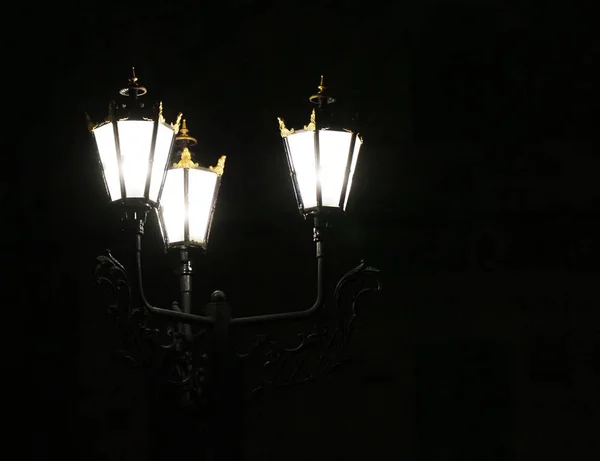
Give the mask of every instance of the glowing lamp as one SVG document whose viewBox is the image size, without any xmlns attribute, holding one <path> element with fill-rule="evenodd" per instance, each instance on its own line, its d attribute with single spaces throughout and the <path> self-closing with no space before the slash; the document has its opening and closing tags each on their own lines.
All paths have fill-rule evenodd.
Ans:
<svg viewBox="0 0 600 461">
<path fill-rule="evenodd" d="M 153 209 L 158 205 L 174 139 L 178 131 L 181 114 L 175 124 L 167 124 L 162 114 L 162 102 L 153 110 L 148 111 L 140 98 L 147 93 L 146 88 L 140 85 L 134 72 L 129 81 L 129 86 L 119 91 L 124 100 L 120 105 L 111 102 L 108 118 L 105 122 L 91 127 L 91 131 L 95 140 L 107 192 L 111 201 L 131 205 L 143 205 Z"/>
<path fill-rule="evenodd" d="M 167 249 L 197 247 L 206 249 L 224 167 L 226 156 L 221 156 L 216 166 L 205 168 L 194 162 L 189 147 L 197 143 L 196 139 L 191 137 L 184 120 L 180 135 L 176 139 L 180 158 L 179 162 L 173 164 L 167 171 L 158 212 L 163 238 Z"/>
<path fill-rule="evenodd" d="M 312 214 L 324 211 L 345 211 L 350 193 L 353 177 L 363 139 L 356 133 L 348 129 L 332 129 L 328 123 L 326 105 L 335 102 L 333 98 L 326 96 L 322 76 L 318 93 L 308 99 L 319 106 L 312 111 L 309 124 L 299 130 L 287 129 L 283 120 L 278 118 L 281 137 L 282 137 L 295 193 L 300 211 L 304 215 Z"/>
</svg>

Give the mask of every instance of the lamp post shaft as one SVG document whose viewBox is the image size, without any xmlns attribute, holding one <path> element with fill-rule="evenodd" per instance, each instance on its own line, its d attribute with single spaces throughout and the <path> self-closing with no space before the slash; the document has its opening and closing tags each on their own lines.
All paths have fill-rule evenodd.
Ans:
<svg viewBox="0 0 600 461">
<path fill-rule="evenodd" d="M 192 279 L 192 267 L 187 248 L 182 248 L 180 251 L 180 283 L 181 303 L 182 311 L 187 314 L 191 314 Z M 192 339 L 192 334 L 191 325 L 188 323 L 182 323 L 181 327 L 184 334 L 187 339 Z"/>
<path fill-rule="evenodd" d="M 229 341 L 229 329 L 231 318 L 231 309 L 222 291 L 216 291 L 211 295 L 211 299 L 206 308 L 206 314 L 214 319 L 213 334 L 212 378 L 209 391 L 212 397 L 211 402 L 211 410 L 213 423 L 212 428 L 212 460 L 217 461 L 237 461 L 239 446 L 234 446 L 240 442 L 235 431 L 242 422 L 236 420 L 242 415 L 236 404 L 238 399 L 232 393 L 234 386 L 231 375 L 234 364 Z M 232 434 L 236 442 L 232 443 Z"/>
<path fill-rule="evenodd" d="M 316 214 L 313 221 L 314 225 L 313 230 L 313 240 L 316 246 L 316 256 L 319 260 L 324 257 L 323 242 L 326 225 L 318 214 Z"/>
<path fill-rule="evenodd" d="M 278 369 L 289 360 L 299 359 L 296 353 L 303 354 L 305 343 L 307 348 L 318 338 L 324 338 L 326 351 L 321 355 L 316 364 L 316 371 L 308 371 L 306 376 L 300 379 L 296 377 L 297 370 L 280 384 L 278 378 L 267 378 L 256 390 L 271 386 L 285 385 L 296 382 L 303 382 L 329 370 L 339 363 L 339 358 L 344 350 L 355 316 L 354 305 L 358 296 L 370 291 L 381 291 L 381 285 L 377 281 L 377 288 L 363 288 L 351 298 L 350 312 L 336 314 L 336 322 L 341 322 L 333 333 L 316 331 L 302 336 L 300 345 L 291 349 L 262 335 L 248 352 L 240 354 L 230 338 L 230 327 L 235 328 L 242 324 L 263 324 L 297 320 L 313 315 L 325 305 L 325 254 L 324 243 L 328 227 L 327 215 L 318 213 L 311 215 L 314 221 L 313 238 L 316 248 L 317 270 L 317 294 L 313 306 L 305 310 L 245 317 L 231 318 L 231 309 L 223 292 L 217 291 L 213 292 L 203 315 L 191 314 L 192 268 L 189 256 L 189 249 L 180 249 L 180 285 L 182 309 L 165 309 L 153 306 L 147 300 L 143 289 L 141 255 L 146 212 L 137 210 L 126 210 L 123 220 L 123 229 L 135 232 L 135 259 L 136 277 L 128 278 L 125 268 L 107 250 L 107 255 L 98 257 L 99 264 L 96 269 L 97 280 L 111 284 L 117 308 L 131 309 L 132 303 L 139 303 L 149 314 L 180 323 L 180 333 L 191 334 L 191 323 L 207 326 L 189 341 L 181 342 L 181 335 L 172 335 L 173 343 L 159 345 L 174 352 L 177 371 L 184 381 L 169 383 L 175 385 L 189 383 L 192 388 L 184 388 L 184 404 L 188 403 L 190 389 L 198 392 L 198 396 L 206 395 L 197 403 L 206 402 L 210 440 L 206 447 L 212 455 L 208 458 L 214 461 L 239 461 L 242 457 L 244 414 L 244 360 L 255 349 L 259 355 L 264 353 L 264 366 L 273 361 Z M 348 272 L 338 281 L 333 296 L 336 307 L 340 300 L 340 294 L 346 284 L 361 274 L 375 274 L 378 270 L 362 263 Z M 145 338 L 148 332 L 155 333 L 160 331 L 147 328 L 145 323 L 135 317 L 123 317 L 129 328 L 140 329 Z M 123 288 L 136 299 L 128 297 L 125 301 L 116 294 Z M 188 372 L 182 376 L 180 366 L 183 362 Z M 255 348 L 267 345 L 267 351 Z M 204 354 L 202 346 L 207 347 L 208 354 Z M 332 363 L 323 365 L 323 360 Z"/>
</svg>

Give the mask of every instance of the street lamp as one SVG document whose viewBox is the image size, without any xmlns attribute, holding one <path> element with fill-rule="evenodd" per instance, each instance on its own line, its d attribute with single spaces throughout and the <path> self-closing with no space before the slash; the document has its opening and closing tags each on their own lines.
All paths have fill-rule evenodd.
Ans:
<svg viewBox="0 0 600 461">
<path fill-rule="evenodd" d="M 355 132 L 335 126 L 328 108 L 335 100 L 326 95 L 322 76 L 319 92 L 308 99 L 317 106 L 303 130 L 288 130 L 279 118 L 279 126 L 300 211 L 314 220 L 313 239 L 316 249 L 317 275 L 315 303 L 303 310 L 232 318 L 224 292 L 214 291 L 201 315 L 192 313 L 192 269 L 188 249 L 195 248 L 206 249 L 225 160 L 223 155 L 214 167 L 205 168 L 193 161 L 190 148 L 198 143 L 189 133 L 185 119 L 179 133 L 179 120 L 173 125 L 167 125 L 162 117 L 161 104 L 152 119 L 142 116 L 145 108 L 138 98 L 146 92 L 134 75 L 126 89 L 120 91 L 129 100 L 119 108 L 128 112 L 124 117 L 111 104 L 111 114 L 104 124 L 91 127 L 100 155 L 102 169 L 110 201 L 124 204 L 124 221 L 126 229 L 133 229 L 135 246 L 134 277 L 130 280 L 126 268 L 108 251 L 97 258 L 96 279 L 112 288 L 108 311 L 114 313 L 123 337 L 125 357 L 145 363 L 153 362 L 153 379 L 160 375 L 177 390 L 181 405 L 211 415 L 213 457 L 220 460 L 230 460 L 229 423 L 228 404 L 231 400 L 229 364 L 259 356 L 263 366 L 262 370 L 269 378 L 262 377 L 251 389 L 255 390 L 313 379 L 335 366 L 342 358 L 356 317 L 355 306 L 357 299 L 364 293 L 381 290 L 376 270 L 363 262 L 348 272 L 336 283 L 332 300 L 327 294 L 324 240 L 330 214 L 345 211 L 362 140 Z M 147 211 L 157 211 L 166 250 L 180 251 L 180 304 L 175 301 L 170 308 L 155 307 L 146 299 L 142 275 L 141 250 Z M 259 334 L 245 353 L 237 349 L 236 329 L 245 325 L 262 325 L 311 318 L 329 304 L 337 326 L 332 330 L 317 320 L 315 329 L 290 339 L 297 341 L 291 346 L 285 341 Z M 307 351 L 318 351 L 318 359 L 310 366 L 303 366 Z M 178 160 L 167 169 L 169 154 L 174 141 Z M 281 372 L 288 363 L 293 363 L 289 375 L 281 377 Z M 141 346 L 148 343 L 152 345 L 149 350 Z M 168 321 L 157 324 L 157 318 Z"/>
<path fill-rule="evenodd" d="M 318 93 L 308 99 L 318 107 L 312 110 L 309 123 L 301 130 L 287 129 L 282 118 L 278 118 L 280 130 L 288 160 L 289 167 L 300 212 L 305 215 L 311 214 L 315 215 L 338 210 L 344 211 L 347 205 L 353 177 L 362 143 L 362 139 L 358 134 L 347 128 L 335 129 L 331 123 L 328 105 L 334 103 L 335 99 L 325 94 L 326 88 L 322 75 Z"/>
<path fill-rule="evenodd" d="M 162 113 L 162 102 L 153 109 L 148 109 L 141 98 L 147 93 L 147 89 L 140 84 L 134 70 L 127 86 L 118 92 L 124 97 L 120 104 L 110 103 L 107 120 L 100 124 L 91 126 L 90 130 L 95 140 L 106 188 L 111 201 L 143 208 L 151 208 L 158 204 L 166 170 L 174 138 L 179 128 L 179 118 L 175 124 L 167 124 Z"/>
<path fill-rule="evenodd" d="M 180 278 L 181 306 L 184 313 L 191 314 L 192 270 L 188 249 L 193 248 L 206 249 L 221 180 L 224 170 L 226 156 L 221 156 L 216 166 L 203 167 L 193 161 L 190 147 L 197 145 L 197 140 L 189 134 L 185 118 L 180 132 L 176 139 L 177 155 L 180 159 L 167 171 L 158 213 L 161 230 L 166 250 L 178 249 L 180 257 Z M 192 333 L 190 324 L 183 324 L 182 329 L 189 339 Z"/>
<path fill-rule="evenodd" d="M 192 161 L 192 154 L 188 148 L 197 144 L 197 140 L 189 135 L 185 118 L 180 134 L 176 138 L 176 143 L 179 147 L 178 151 L 179 162 L 174 163 L 167 172 L 159 209 L 159 216 L 163 238 L 167 249 L 197 247 L 206 249 L 221 180 L 223 174 L 226 156 L 221 156 L 216 166 L 205 168 Z"/>
</svg>

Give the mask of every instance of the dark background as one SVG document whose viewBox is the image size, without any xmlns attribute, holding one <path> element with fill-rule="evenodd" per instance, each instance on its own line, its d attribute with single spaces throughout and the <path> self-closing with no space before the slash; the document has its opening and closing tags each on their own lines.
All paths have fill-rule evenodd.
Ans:
<svg viewBox="0 0 600 461">
<path fill-rule="evenodd" d="M 7 418 L 18 450 L 26 459 L 64 458 L 94 460 L 146 459 L 153 434 L 147 428 L 147 400 L 136 375 L 110 358 L 115 338 L 93 277 L 94 257 L 108 247 L 125 260 L 131 249 L 110 213 L 83 112 L 99 120 L 134 65 L 152 100 L 163 100 L 168 120 L 182 110 L 197 139 L 196 160 L 213 165 L 223 152 L 228 158 L 207 256 L 196 263 L 196 309 L 218 288 L 227 292 L 236 316 L 299 309 L 312 303 L 314 274 L 310 225 L 298 216 L 277 128 L 277 115 L 296 128 L 308 121 L 308 101 L 322 72 L 344 111 L 358 110 L 365 141 L 345 222 L 333 232 L 334 273 L 339 275 L 363 258 L 382 270 L 385 292 L 363 305 L 362 320 L 351 350 L 352 364 L 319 382 L 280 393 L 248 409 L 245 422 L 248 459 L 302 459 L 511 460 L 586 459 L 598 452 L 600 352 L 596 262 L 600 253 L 597 174 L 600 164 L 593 128 L 599 43 L 592 31 L 593 14 L 571 3 L 510 5 L 504 1 L 345 3 L 330 2 L 250 2 L 63 5 L 61 10 L 34 8 L 18 36 L 6 37 L 9 85 L 5 95 L 7 142 L 1 192 L 11 225 L 5 226 L 5 330 L 9 345 Z M 150 222 L 144 241 L 147 291 L 154 304 L 167 305 L 176 294 L 176 278 L 161 251 L 156 223 Z M 172 424 L 200 445 L 202 440 L 174 417 Z"/>
</svg>

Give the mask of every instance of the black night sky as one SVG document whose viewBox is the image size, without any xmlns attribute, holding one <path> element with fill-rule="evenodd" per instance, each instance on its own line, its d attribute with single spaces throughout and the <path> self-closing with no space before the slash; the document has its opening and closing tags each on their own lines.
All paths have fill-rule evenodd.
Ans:
<svg viewBox="0 0 600 461">
<path fill-rule="evenodd" d="M 214 165 L 222 153 L 227 159 L 207 255 L 195 258 L 194 309 L 198 313 L 216 288 L 226 292 L 235 316 L 306 309 L 314 298 L 315 268 L 311 225 L 298 214 L 277 124 L 278 115 L 294 128 L 307 123 L 311 108 L 308 100 L 323 74 L 341 115 L 357 113 L 364 142 L 346 217 L 336 222 L 329 235 L 332 282 L 363 259 L 381 270 L 384 292 L 364 298 L 347 365 L 320 380 L 269 394 L 231 414 L 231 443 L 241 446 L 244 460 L 293 460 L 390 459 L 424 461 L 594 459 L 600 449 L 600 327 L 597 260 L 600 253 L 598 173 L 600 162 L 593 126 L 599 45 L 590 13 L 564 2 L 517 6 L 498 0 L 359 3 L 237 0 L 232 2 L 80 3 L 46 18 L 37 9 L 25 40 L 15 35 L 13 85 L 5 91 L 8 112 L 23 111 L 26 115 L 10 125 L 16 140 L 4 153 L 4 171 L 0 193 L 11 224 L 5 226 L 4 329 L 10 340 L 6 423 L 24 459 L 159 460 L 187 456 L 202 460 L 205 437 L 192 417 L 154 408 L 142 373 L 113 357 L 118 338 L 94 275 L 95 257 L 108 248 L 126 265 L 133 254 L 133 238 L 122 232 L 105 193 L 84 113 L 100 122 L 134 66 L 151 102 L 162 100 L 169 122 L 181 111 L 199 144 L 193 149 L 197 162 Z M 167 307 L 179 295 L 175 263 L 163 254 L 157 222 L 148 221 L 143 250 L 146 292 L 153 304 Z M 304 325 L 291 325 L 293 335 Z"/>
</svg>

